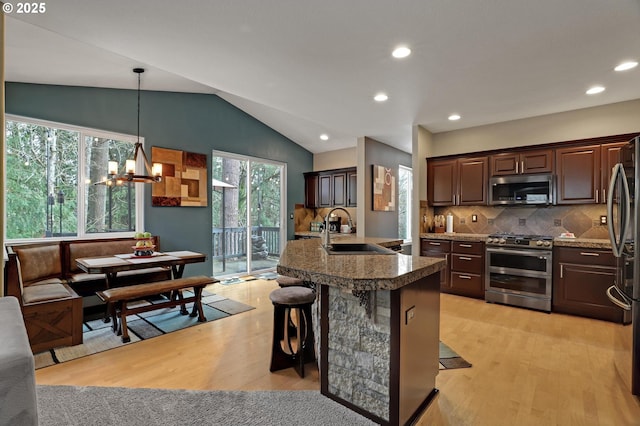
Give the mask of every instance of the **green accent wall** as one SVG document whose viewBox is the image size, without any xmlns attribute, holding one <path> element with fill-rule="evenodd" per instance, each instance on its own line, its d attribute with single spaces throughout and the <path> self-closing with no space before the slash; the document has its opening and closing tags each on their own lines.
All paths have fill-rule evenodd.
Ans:
<svg viewBox="0 0 640 426">
<path fill-rule="evenodd" d="M 293 220 L 289 219 L 294 210 L 294 203 L 304 203 L 304 187 L 303 172 L 313 171 L 313 154 L 259 121 L 215 95 L 186 93 L 142 91 L 140 113 L 140 135 L 145 138 L 145 150 L 149 156 L 152 146 L 156 146 L 207 154 L 209 174 L 211 169 L 211 150 L 218 150 L 287 163 L 287 239 L 293 239 L 294 229 Z M 127 90 L 14 83 L 6 83 L 6 113 L 16 115 L 133 135 L 137 134 L 137 95 L 135 90 Z M 160 236 L 163 251 L 192 249 L 209 255 L 206 263 L 187 266 L 184 275 L 211 274 L 211 207 L 152 207 L 150 191 L 145 192 L 145 229 Z"/>
</svg>

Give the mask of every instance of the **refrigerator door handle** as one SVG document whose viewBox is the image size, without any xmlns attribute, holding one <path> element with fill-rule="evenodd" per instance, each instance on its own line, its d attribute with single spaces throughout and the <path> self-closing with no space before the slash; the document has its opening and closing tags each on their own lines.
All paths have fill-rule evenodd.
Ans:
<svg viewBox="0 0 640 426">
<path fill-rule="evenodd" d="M 613 169 L 608 192 L 607 203 L 608 228 L 614 256 L 621 257 L 629 227 L 629 218 L 631 213 L 630 208 L 630 194 L 628 185 L 622 164 L 618 162 Z M 616 238 L 614 226 L 615 222 L 613 215 L 613 208 L 615 191 L 618 180 L 620 181 L 620 194 L 619 205 L 620 221 L 619 240 Z"/>
<path fill-rule="evenodd" d="M 625 296 L 619 290 L 614 284 L 607 289 L 606 293 L 609 300 L 617 306 L 625 310 L 630 311 L 632 308 L 631 304 L 620 301 L 617 297 L 612 294 L 612 291 L 614 291 L 621 296 L 626 300 Z"/>
</svg>

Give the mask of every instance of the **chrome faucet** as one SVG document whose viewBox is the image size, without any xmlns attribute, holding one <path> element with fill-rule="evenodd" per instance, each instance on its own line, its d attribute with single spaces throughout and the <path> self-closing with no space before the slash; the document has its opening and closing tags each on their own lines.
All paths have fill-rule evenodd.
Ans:
<svg viewBox="0 0 640 426">
<path fill-rule="evenodd" d="M 348 218 L 348 224 L 351 229 L 353 226 L 353 224 L 351 216 L 349 212 L 345 209 L 341 207 L 335 207 L 328 212 L 325 218 L 325 222 L 324 229 L 325 234 L 323 240 L 323 244 L 326 248 L 331 244 L 330 237 L 330 217 L 333 212 L 337 210 L 342 210 L 347 214 Z"/>
</svg>

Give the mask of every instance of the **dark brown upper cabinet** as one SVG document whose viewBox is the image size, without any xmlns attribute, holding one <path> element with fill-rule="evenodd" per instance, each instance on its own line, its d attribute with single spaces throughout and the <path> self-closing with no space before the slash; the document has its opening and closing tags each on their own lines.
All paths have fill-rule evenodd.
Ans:
<svg viewBox="0 0 640 426">
<path fill-rule="evenodd" d="M 557 204 L 592 204 L 600 202 L 601 192 L 601 145 L 589 145 L 576 147 L 560 148 L 556 149 L 557 179 Z"/>
<path fill-rule="evenodd" d="M 338 206 L 344 206 L 355 207 L 357 204 L 357 172 L 355 168 L 341 169 L 304 173 L 305 183 L 305 207 L 310 208 L 320 208 Z"/>
<path fill-rule="evenodd" d="M 607 192 L 609 188 L 609 184 L 613 167 L 618 163 L 621 162 L 621 147 L 625 145 L 625 142 L 604 144 L 601 147 L 601 190 L 600 203 L 607 204 Z"/>
<path fill-rule="evenodd" d="M 558 204 L 574 204 L 579 203 L 606 204 L 609 183 L 613 166 L 620 161 L 620 149 L 626 142 L 613 143 L 569 148 L 556 148 L 556 159 L 558 166 Z"/>
<path fill-rule="evenodd" d="M 543 150 L 517 151 L 492 155 L 490 156 L 491 176 L 500 176 L 524 174 L 553 173 L 553 149 L 545 149 Z"/>
<path fill-rule="evenodd" d="M 488 157 L 475 157 L 473 158 L 466 158 L 439 160 L 432 159 L 428 161 L 428 170 L 427 185 L 429 205 L 436 206 L 467 205 L 487 205 Z"/>
</svg>

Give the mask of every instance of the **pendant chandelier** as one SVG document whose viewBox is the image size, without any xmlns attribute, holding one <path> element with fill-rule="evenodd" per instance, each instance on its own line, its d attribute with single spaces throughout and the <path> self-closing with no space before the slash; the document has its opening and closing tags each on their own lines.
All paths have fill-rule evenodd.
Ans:
<svg viewBox="0 0 640 426">
<path fill-rule="evenodd" d="M 151 166 L 142 145 L 140 141 L 140 87 L 141 75 L 145 70 L 142 68 L 134 68 L 132 71 L 138 75 L 137 106 L 137 139 L 134 149 L 134 158 L 126 160 L 125 167 L 125 174 L 118 175 L 118 163 L 115 161 L 108 161 L 108 176 L 106 181 L 98 183 L 109 185 L 127 183 L 125 182 L 144 183 L 154 183 L 161 182 L 162 178 L 162 163 L 155 163 Z M 143 161 L 144 169 L 142 173 L 137 173 L 138 156 L 141 155 Z"/>
</svg>

